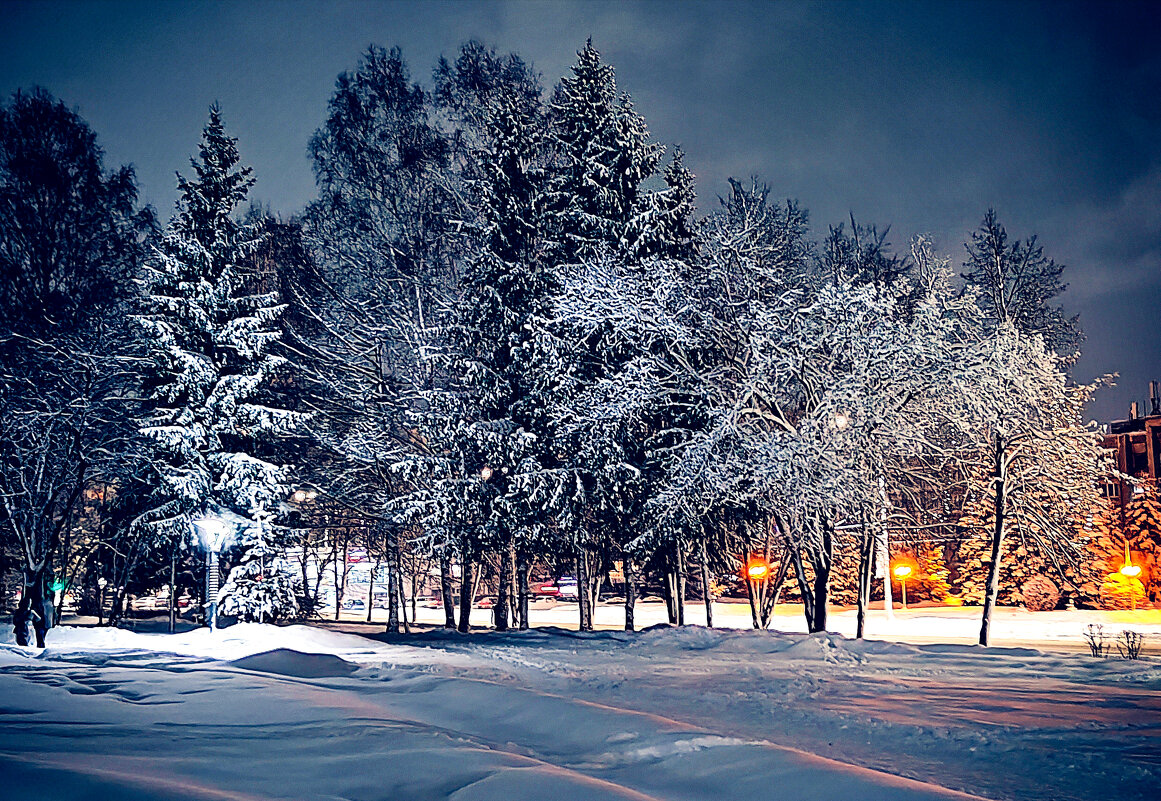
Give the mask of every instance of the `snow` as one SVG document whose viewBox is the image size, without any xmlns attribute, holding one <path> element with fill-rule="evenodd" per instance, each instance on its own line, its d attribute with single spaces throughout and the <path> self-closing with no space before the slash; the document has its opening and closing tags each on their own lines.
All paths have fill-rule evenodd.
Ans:
<svg viewBox="0 0 1161 801">
<path fill-rule="evenodd" d="M 214 632 L 204 629 L 173 635 L 68 627 L 53 630 L 43 651 L 12 646 L 11 627 L 0 628 L 0 771 L 10 798 L 448 799 L 923 799 L 975 797 L 1024 799 L 1149 798 L 1161 775 L 1161 663 L 1043 653 L 1033 649 L 854 641 L 840 636 L 659 626 L 636 634 L 614 631 L 582 633 L 553 628 L 465 636 L 438 630 L 409 637 L 364 637 L 311 627 L 244 624 Z"/>
</svg>

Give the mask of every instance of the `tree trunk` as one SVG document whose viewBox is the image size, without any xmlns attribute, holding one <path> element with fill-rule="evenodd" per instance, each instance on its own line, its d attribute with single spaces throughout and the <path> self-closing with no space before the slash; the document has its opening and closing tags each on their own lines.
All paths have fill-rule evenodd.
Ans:
<svg viewBox="0 0 1161 801">
<path fill-rule="evenodd" d="M 27 567 L 22 571 L 24 580 L 20 599 L 13 614 L 13 621 L 16 644 L 20 646 L 28 646 L 33 641 L 29 634 L 29 625 L 34 629 L 37 647 L 44 647 L 44 626 L 36 621 L 43 611 L 43 579 L 44 569 L 30 571 Z"/>
<path fill-rule="evenodd" d="M 517 565 L 516 569 L 518 584 L 518 629 L 527 631 L 529 627 L 529 602 L 530 598 L 529 577 L 531 565 L 526 554 L 520 553 L 517 557 Z"/>
<path fill-rule="evenodd" d="M 979 641 L 980 645 L 985 646 L 989 644 L 991 616 L 997 599 L 1000 568 L 1001 551 L 1005 518 L 1005 488 L 1006 478 L 1003 461 L 1004 445 L 1002 436 L 997 432 L 995 439 L 993 483 L 995 516 L 991 546 L 991 561 L 989 568 Z"/>
<path fill-rule="evenodd" d="M 470 632 L 470 618 L 471 610 L 474 599 L 474 566 L 472 560 L 465 557 L 462 564 L 461 577 L 460 607 L 458 631 L 465 633 Z"/>
<path fill-rule="evenodd" d="M 860 556 L 859 571 L 857 625 L 856 638 L 861 639 L 865 636 L 865 626 L 868 603 L 869 603 L 875 557 L 875 538 L 871 536 L 868 528 L 865 524 L 860 537 Z"/>
<path fill-rule="evenodd" d="M 810 633 L 826 632 L 827 628 L 827 621 L 829 594 L 829 578 L 833 561 L 833 530 L 829 521 L 824 521 L 823 526 L 823 553 L 818 555 L 817 559 L 812 560 L 812 566 L 815 572 L 813 595 L 814 608 L 813 619 L 813 624 L 810 629 Z"/>
<path fill-rule="evenodd" d="M 684 603 L 686 591 L 686 584 L 684 554 L 679 540 L 675 545 L 676 553 L 676 599 L 677 623 L 680 627 L 685 625 L 684 608 Z"/>
<path fill-rule="evenodd" d="M 371 623 L 373 614 L 375 587 L 375 578 L 379 571 L 381 564 L 381 558 L 377 558 L 372 567 L 369 578 L 369 583 L 367 603 L 367 609 L 366 622 Z"/>
<path fill-rule="evenodd" d="M 708 564 L 706 539 L 703 534 L 700 544 L 701 579 L 702 581 L 703 595 L 706 611 L 706 624 L 708 628 L 713 628 L 713 602 L 712 593 L 710 587 L 710 573 Z"/>
<path fill-rule="evenodd" d="M 317 576 L 315 584 L 313 598 L 310 594 L 310 585 L 309 581 L 307 548 L 305 541 L 302 550 L 302 557 L 300 561 L 301 572 L 302 606 L 303 611 L 309 615 L 317 610 L 318 604 L 318 587 L 321 580 L 321 576 L 325 571 L 325 561 L 318 565 Z"/>
<path fill-rule="evenodd" d="M 761 627 L 765 629 L 769 628 L 774 610 L 779 599 L 789 567 L 788 554 L 784 553 L 779 563 L 778 569 L 773 580 L 764 585 L 763 595 L 760 610 Z"/>
<path fill-rule="evenodd" d="M 176 548 L 171 553 L 169 589 L 169 601 L 168 630 L 170 634 L 174 633 L 176 629 Z"/>
<path fill-rule="evenodd" d="M 397 532 L 392 528 L 386 532 L 386 544 L 388 596 L 388 619 L 386 631 L 393 634 L 400 634 L 400 620 L 399 611 L 401 591 L 400 570 L 400 564 Z"/>
<path fill-rule="evenodd" d="M 893 617 L 893 605 L 891 579 L 889 537 L 888 521 L 889 517 L 888 511 L 890 500 L 887 492 L 885 479 L 881 472 L 878 479 L 880 498 L 880 530 L 876 547 L 876 554 L 882 573 L 881 577 L 883 582 L 885 616 L 890 621 Z"/>
<path fill-rule="evenodd" d="M 393 584 L 389 583 L 389 594 L 392 600 L 388 603 L 393 609 L 397 609 L 404 633 L 410 634 L 411 632 L 405 613 L 405 600 L 402 567 L 402 546 L 397 534 L 392 534 L 392 550 L 394 566 L 392 573 L 394 580 Z"/>
<path fill-rule="evenodd" d="M 623 563 L 623 568 L 625 580 L 625 631 L 635 631 L 635 619 L 636 585 L 634 579 L 634 565 L 632 557 L 625 555 Z"/>
<path fill-rule="evenodd" d="M 755 583 L 746 572 L 746 561 L 743 559 L 743 566 L 744 582 L 752 616 L 752 625 L 755 630 L 759 630 L 761 627 L 759 623 L 759 609 L 760 599 L 757 597 Z"/>
<path fill-rule="evenodd" d="M 440 577 L 442 601 L 445 613 L 445 628 L 452 629 L 456 628 L 455 608 L 453 582 L 451 572 L 450 560 L 445 552 L 440 554 Z"/>
<path fill-rule="evenodd" d="M 61 567 L 60 574 L 61 580 L 67 585 L 71 584 L 72 578 L 69 573 L 69 563 L 72 547 L 72 525 L 67 525 L 65 531 L 60 556 L 60 563 Z M 59 626 L 63 610 L 63 590 L 54 596 L 53 619 L 49 622 L 51 626 Z"/>
<path fill-rule="evenodd" d="M 414 624 L 417 617 L 417 597 L 419 586 L 418 571 L 414 571 L 410 576 L 411 592 L 410 598 L 411 610 L 411 619 Z"/>
<path fill-rule="evenodd" d="M 336 540 L 333 550 L 334 554 L 334 563 L 333 567 L 335 599 L 335 604 L 334 619 L 338 622 L 340 614 L 342 595 L 342 588 L 340 584 L 340 576 L 339 553 L 338 545 Z M 345 572 L 346 553 L 344 547 L 343 558 L 344 565 L 343 568 Z"/>
<path fill-rule="evenodd" d="M 518 628 L 520 622 L 518 564 L 515 543 L 515 537 L 511 537 L 508 550 L 509 577 L 508 586 L 508 606 L 509 624 L 511 628 Z"/>
<path fill-rule="evenodd" d="M 800 552 L 797 547 L 788 546 L 788 555 L 792 561 L 803 602 L 808 632 L 814 632 L 814 601 L 812 588 L 807 580 Z"/>
<path fill-rule="evenodd" d="M 663 592 L 663 597 L 666 607 L 668 622 L 672 625 L 676 624 L 677 618 L 675 603 L 675 574 L 669 558 L 664 559 Z"/>
<path fill-rule="evenodd" d="M 579 631 L 592 631 L 593 627 L 591 615 L 592 611 L 589 605 L 589 585 L 588 554 L 586 549 L 581 545 L 576 561 L 577 567 L 578 604 L 579 608 Z"/>
<path fill-rule="evenodd" d="M 510 586 L 514 570 L 511 560 L 511 539 L 509 538 L 501 548 L 498 554 L 498 561 L 497 596 L 493 609 L 495 630 L 504 633 L 509 627 Z"/>
</svg>

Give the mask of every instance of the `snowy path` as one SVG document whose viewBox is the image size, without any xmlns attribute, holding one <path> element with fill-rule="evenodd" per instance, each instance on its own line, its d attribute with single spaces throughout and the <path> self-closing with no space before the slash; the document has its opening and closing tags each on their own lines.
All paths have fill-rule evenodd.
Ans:
<svg viewBox="0 0 1161 801">
<path fill-rule="evenodd" d="M 538 632 L 463 637 L 437 633 L 390 644 L 316 629 L 244 626 L 214 636 L 205 630 L 172 637 L 79 629 L 54 631 L 57 643 L 39 655 L 0 644 L 0 770 L 6 799 L 393 799 L 554 799 L 927 799 L 965 797 L 937 785 L 964 788 L 994 798 L 1149 798 L 1161 774 L 1161 666 L 948 647 L 929 649 L 819 637 L 690 629 L 639 634 Z M 913 781 L 842 763 L 877 767 L 927 780 Z"/>
</svg>

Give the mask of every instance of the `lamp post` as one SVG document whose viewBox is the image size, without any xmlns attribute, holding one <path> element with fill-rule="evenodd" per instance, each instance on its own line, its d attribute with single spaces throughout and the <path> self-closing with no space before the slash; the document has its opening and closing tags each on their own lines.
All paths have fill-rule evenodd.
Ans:
<svg viewBox="0 0 1161 801">
<path fill-rule="evenodd" d="M 98 626 L 103 625 L 103 608 L 104 590 L 108 583 L 107 579 L 103 577 L 99 577 L 97 580 L 98 592 Z"/>
<path fill-rule="evenodd" d="M 765 609 L 765 594 L 758 591 L 768 579 L 770 572 L 769 564 L 761 557 L 754 555 L 746 561 L 744 572 L 747 592 L 749 598 L 754 628 L 759 629 L 767 622 L 763 616 Z"/>
<path fill-rule="evenodd" d="M 901 592 L 902 609 L 907 610 L 906 578 L 912 573 L 912 569 L 910 565 L 904 564 L 900 564 L 894 568 L 893 573 L 899 580 L 901 584 L 902 594 Z"/>
<path fill-rule="evenodd" d="M 207 548 L 206 561 L 205 602 L 207 623 L 212 630 L 216 628 L 216 617 L 217 609 L 216 598 L 219 590 L 220 578 L 218 563 L 219 553 L 225 543 L 230 527 L 218 516 L 207 515 L 193 522 L 202 543 Z"/>
<path fill-rule="evenodd" d="M 1135 595 L 1132 591 L 1132 586 L 1131 581 L 1138 578 L 1141 573 L 1141 567 L 1136 565 L 1132 564 L 1128 543 L 1126 540 L 1125 549 L 1125 563 L 1119 570 L 1120 574 L 1126 577 L 1126 587 L 1131 600 L 1131 607 L 1135 612 Z"/>
</svg>

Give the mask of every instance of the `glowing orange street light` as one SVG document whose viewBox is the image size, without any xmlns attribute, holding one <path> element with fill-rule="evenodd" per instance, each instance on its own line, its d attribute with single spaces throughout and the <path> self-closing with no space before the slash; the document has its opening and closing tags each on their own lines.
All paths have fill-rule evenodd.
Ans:
<svg viewBox="0 0 1161 801">
<path fill-rule="evenodd" d="M 748 579 L 755 582 L 764 580 L 769 573 L 769 565 L 764 560 L 754 557 L 748 562 L 746 572 Z"/>
<path fill-rule="evenodd" d="M 1126 541 L 1125 550 L 1125 564 L 1119 569 L 1119 573 L 1129 579 L 1135 579 L 1139 577 L 1141 573 L 1141 567 L 1136 565 L 1132 564 L 1128 544 Z M 1132 609 L 1135 610 L 1135 595 L 1132 591 L 1132 586 L 1127 584 L 1127 589 L 1131 599 Z"/>
<path fill-rule="evenodd" d="M 900 581 L 902 589 L 902 609 L 907 610 L 906 579 L 910 576 L 913 571 L 911 566 L 906 564 L 899 564 L 892 571 L 896 578 Z"/>
</svg>

